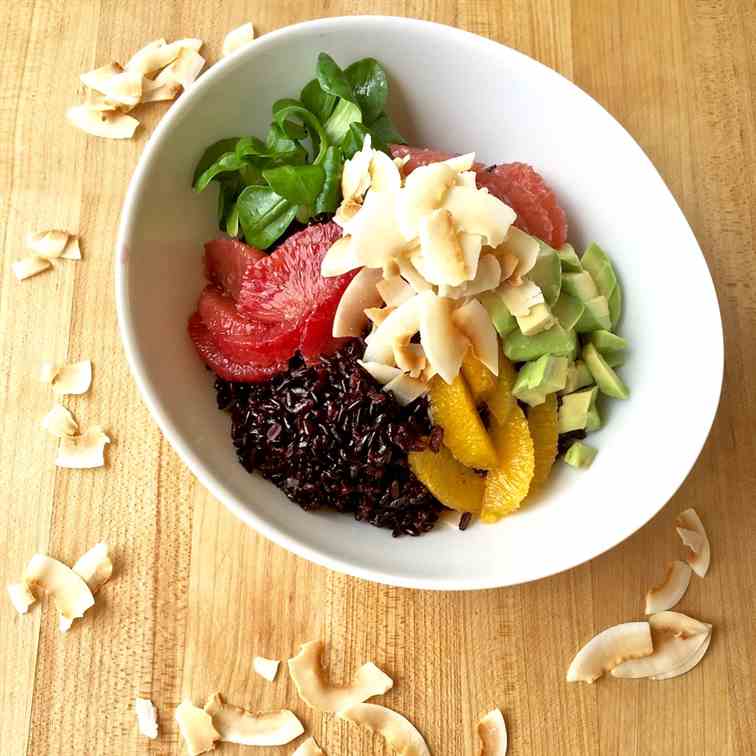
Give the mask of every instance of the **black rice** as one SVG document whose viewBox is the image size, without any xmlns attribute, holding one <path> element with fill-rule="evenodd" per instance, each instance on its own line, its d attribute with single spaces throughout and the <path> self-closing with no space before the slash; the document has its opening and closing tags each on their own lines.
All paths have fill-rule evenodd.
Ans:
<svg viewBox="0 0 756 756">
<path fill-rule="evenodd" d="M 586 438 L 586 431 L 582 429 L 571 431 L 559 435 L 558 440 L 558 454 L 562 456 L 566 453 L 574 441 Z"/>
<path fill-rule="evenodd" d="M 430 426 L 427 401 L 424 397 L 403 408 L 356 363 L 364 351 L 364 341 L 352 340 L 333 356 L 321 357 L 318 363 L 309 367 L 297 356 L 291 360 L 288 371 L 262 383 L 233 383 L 218 378 L 215 383 L 219 408 L 230 410 L 232 425 L 231 435 L 240 463 L 250 472 L 256 471 L 279 487 L 289 498 L 307 511 L 328 508 L 352 514 L 355 518 L 392 531 L 393 535 L 420 535 L 433 527 L 443 507 L 409 470 L 407 452 L 426 448 L 426 442 L 434 451 L 441 447 L 442 428 Z"/>
</svg>

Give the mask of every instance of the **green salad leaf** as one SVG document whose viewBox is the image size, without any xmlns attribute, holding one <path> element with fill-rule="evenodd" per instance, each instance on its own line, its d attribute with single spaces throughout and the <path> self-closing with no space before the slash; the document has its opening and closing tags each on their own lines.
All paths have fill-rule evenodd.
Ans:
<svg viewBox="0 0 756 756">
<path fill-rule="evenodd" d="M 195 182 L 194 189 L 198 192 L 202 192 L 215 178 L 224 173 L 239 171 L 243 164 L 242 160 L 237 156 L 236 152 L 228 152 L 223 154 L 204 171 Z"/>
<path fill-rule="evenodd" d="M 292 204 L 268 186 L 248 186 L 240 194 L 236 203 L 240 223 L 246 242 L 261 249 L 265 249 L 275 242 L 291 223 L 297 212 L 297 206 Z"/>
<path fill-rule="evenodd" d="M 343 99 L 353 101 L 354 95 L 350 82 L 346 74 L 327 53 L 321 52 L 318 57 L 317 66 L 317 79 L 322 90 L 327 93 Z"/>
<path fill-rule="evenodd" d="M 406 144 L 406 140 L 402 136 L 396 129 L 387 113 L 382 112 L 375 121 L 370 124 L 371 133 L 385 144 L 390 144 L 394 143 L 401 144 Z"/>
<path fill-rule="evenodd" d="M 335 146 L 329 146 L 323 162 L 324 182 L 321 190 L 314 203 L 314 214 L 331 213 L 336 211 L 342 199 L 341 188 L 341 177 L 343 166 L 343 157 L 341 149 Z"/>
<path fill-rule="evenodd" d="M 276 193 L 295 205 L 312 206 L 324 186 L 325 172 L 323 166 L 314 164 L 297 166 L 285 165 L 268 169 L 263 171 L 263 176 L 269 185 Z"/>
<path fill-rule="evenodd" d="M 238 142 L 239 137 L 232 137 L 217 141 L 206 149 L 196 166 L 191 184 L 195 185 L 202 174 L 225 153 L 234 151 L 236 143 Z"/>
<path fill-rule="evenodd" d="M 363 123 L 370 125 L 381 115 L 388 95 L 388 79 L 385 71 L 379 62 L 373 58 L 365 58 L 350 65 L 345 72 L 350 83 L 357 103 L 361 110 Z"/>
<path fill-rule="evenodd" d="M 318 165 L 324 158 L 329 142 L 325 129 L 318 119 L 308 110 L 300 104 L 295 105 L 289 105 L 278 110 L 275 114 L 275 120 L 277 124 L 282 130 L 289 135 L 286 128 L 287 120 L 290 117 L 298 118 L 308 129 L 314 142 L 317 138 L 318 151 L 312 162 Z"/>
<path fill-rule="evenodd" d="M 325 123 L 331 114 L 336 104 L 338 97 L 332 94 L 325 92 L 321 87 L 317 79 L 313 79 L 303 88 L 300 97 L 301 102 L 321 123 Z"/>
<path fill-rule="evenodd" d="M 354 156 L 362 147 L 366 136 L 370 134 L 372 148 L 390 154 L 388 146 L 383 141 L 373 130 L 372 127 L 368 127 L 361 123 L 356 122 L 351 124 L 340 145 L 344 156 L 348 159 Z"/>
<path fill-rule="evenodd" d="M 340 100 L 325 125 L 325 131 L 331 144 L 339 144 L 347 133 L 352 123 L 360 123 L 362 120 L 362 115 L 359 107 L 353 102 L 346 100 Z"/>
</svg>

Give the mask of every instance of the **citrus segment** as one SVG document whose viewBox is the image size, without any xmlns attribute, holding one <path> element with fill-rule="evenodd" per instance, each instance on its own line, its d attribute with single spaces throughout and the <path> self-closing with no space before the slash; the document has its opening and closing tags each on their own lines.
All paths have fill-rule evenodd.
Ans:
<svg viewBox="0 0 756 756">
<path fill-rule="evenodd" d="M 480 511 L 482 503 L 485 483 L 483 478 L 454 458 L 449 450 L 442 446 L 437 454 L 430 450 L 418 451 L 411 451 L 408 456 L 410 468 L 416 476 L 443 505 L 461 512 L 469 512 L 476 513 Z"/>
<path fill-rule="evenodd" d="M 462 376 L 458 375 L 450 385 L 437 376 L 430 383 L 430 399 L 433 421 L 442 427 L 444 432 L 443 441 L 457 460 L 468 467 L 478 469 L 493 469 L 496 465 L 496 453 L 490 437 L 481 420 L 470 392 Z"/>
<path fill-rule="evenodd" d="M 496 377 L 469 349 L 465 356 L 462 366 L 463 375 L 471 394 L 474 403 L 477 405 L 489 398 L 496 391 L 497 382 Z"/>
<path fill-rule="evenodd" d="M 511 413 L 516 401 L 512 393 L 513 387 L 517 377 L 517 374 L 511 362 L 503 355 L 501 355 L 499 369 L 499 374 L 496 387 L 493 393 L 487 400 L 487 404 L 490 411 L 493 416 L 500 425 L 505 425 L 508 421 Z"/>
<path fill-rule="evenodd" d="M 528 492 L 534 472 L 534 447 L 526 418 L 519 405 L 515 405 L 508 422 L 502 426 L 493 417 L 491 424 L 491 435 L 498 454 L 498 467 L 487 474 L 480 518 L 482 522 L 493 523 L 518 509 Z"/>
<path fill-rule="evenodd" d="M 547 480 L 556 458 L 558 437 L 558 421 L 557 402 L 555 394 L 548 394 L 544 403 L 529 409 L 527 417 L 534 448 L 535 467 L 529 493 L 537 491 Z"/>
</svg>

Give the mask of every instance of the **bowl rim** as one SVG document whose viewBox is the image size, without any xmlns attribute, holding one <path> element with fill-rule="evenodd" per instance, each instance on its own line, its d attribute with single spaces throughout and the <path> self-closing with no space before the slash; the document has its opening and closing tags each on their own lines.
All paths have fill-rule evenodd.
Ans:
<svg viewBox="0 0 756 756">
<path fill-rule="evenodd" d="M 115 259 L 115 297 L 119 332 L 129 367 L 143 401 L 165 437 L 190 471 L 209 492 L 238 518 L 257 532 L 290 552 L 331 570 L 385 585 L 428 590 L 482 590 L 522 584 L 558 574 L 586 563 L 617 546 L 646 524 L 669 502 L 685 481 L 699 458 L 716 416 L 721 396 L 724 371 L 724 338 L 720 306 L 711 273 L 699 246 L 713 294 L 719 324 L 714 353 L 709 355 L 710 363 L 715 362 L 718 389 L 716 399 L 710 402 L 708 414 L 699 425 L 697 449 L 688 468 L 671 490 L 661 497 L 659 507 L 647 520 L 617 539 L 601 544 L 575 562 L 571 558 L 556 568 L 537 572 L 527 580 L 507 581 L 493 572 L 484 579 L 448 576 L 444 578 L 408 577 L 361 566 L 321 552 L 268 522 L 233 496 L 218 478 L 193 451 L 169 419 L 156 392 L 148 381 L 146 366 L 137 346 L 128 293 L 126 270 L 126 243 L 131 233 L 133 212 L 148 165 L 177 121 L 194 98 L 213 85 L 218 77 L 282 37 L 307 29 L 314 31 L 344 27 L 354 23 L 399 23 L 429 30 L 438 35 L 456 36 L 492 48 L 504 48 L 515 57 L 520 57 L 562 79 L 581 97 L 585 98 L 613 121 L 630 141 L 644 164 L 656 174 L 673 197 L 671 192 L 646 153 L 620 122 L 589 94 L 557 71 L 521 52 L 496 41 L 446 24 L 408 17 L 385 15 L 355 15 L 307 20 L 268 32 L 248 45 L 214 64 L 171 106 L 148 138 L 129 183 L 123 204 L 117 233 Z M 690 227 L 680 209 L 684 222 Z"/>
</svg>

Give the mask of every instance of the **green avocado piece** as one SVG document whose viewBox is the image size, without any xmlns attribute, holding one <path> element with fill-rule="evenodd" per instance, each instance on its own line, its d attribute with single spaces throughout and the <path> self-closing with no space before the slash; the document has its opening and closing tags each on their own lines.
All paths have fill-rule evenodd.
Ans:
<svg viewBox="0 0 756 756">
<path fill-rule="evenodd" d="M 478 299 L 487 311 L 500 337 L 504 339 L 514 330 L 517 328 L 517 322 L 514 316 L 510 312 L 503 300 L 499 295 L 491 291 L 479 295 Z"/>
<path fill-rule="evenodd" d="M 611 328 L 615 329 L 621 316 L 622 310 L 622 296 L 621 287 L 619 281 L 608 300 L 608 304 L 610 313 Z"/>
<path fill-rule="evenodd" d="M 590 334 L 588 341 L 593 344 L 599 352 L 603 354 L 609 351 L 621 351 L 627 349 L 627 341 L 624 339 L 604 329 L 599 329 Z"/>
<path fill-rule="evenodd" d="M 592 432 L 599 430 L 602 426 L 602 419 L 595 403 L 589 410 L 586 421 L 585 431 Z"/>
<path fill-rule="evenodd" d="M 573 329 L 580 320 L 585 310 L 585 306 L 580 300 L 569 294 L 563 291 L 552 309 L 552 311 L 564 329 L 569 330 Z"/>
<path fill-rule="evenodd" d="M 539 239 L 540 250 L 534 266 L 526 277 L 539 286 L 546 302 L 550 306 L 555 304 L 560 294 L 562 282 L 562 268 L 559 256 L 556 251 Z"/>
<path fill-rule="evenodd" d="M 601 353 L 607 365 L 613 368 L 620 367 L 625 364 L 627 353 L 623 350 L 607 350 Z"/>
<path fill-rule="evenodd" d="M 563 393 L 568 394 L 591 385 L 595 383 L 593 377 L 585 364 L 581 359 L 572 363 L 568 366 L 567 381 Z"/>
<path fill-rule="evenodd" d="M 603 356 L 599 353 L 594 344 L 590 343 L 583 348 L 583 358 L 587 366 L 594 378 L 601 392 L 611 397 L 621 399 L 625 399 L 629 398 L 629 391 L 627 387 L 612 368 L 607 363 Z"/>
<path fill-rule="evenodd" d="M 538 359 L 525 364 L 520 370 L 511 393 L 518 399 L 532 406 L 536 406 L 544 402 L 546 395 L 557 392 L 564 387 L 566 380 L 568 361 L 566 357 L 559 357 L 551 355 L 544 355 Z"/>
<path fill-rule="evenodd" d="M 564 459 L 566 463 L 576 468 L 583 469 L 590 467 L 597 454 L 597 450 L 593 447 L 581 441 L 575 441 L 569 448 L 565 454 Z"/>
<path fill-rule="evenodd" d="M 513 331 L 507 338 L 504 344 L 504 353 L 512 362 L 525 362 L 535 360 L 544 355 L 551 354 L 559 356 L 568 356 L 576 347 L 577 339 L 574 332 L 565 330 L 560 324 L 556 323 L 549 329 L 533 336 L 527 336 L 519 330 Z"/>
<path fill-rule="evenodd" d="M 530 312 L 524 316 L 517 316 L 516 320 L 520 331 L 526 336 L 532 336 L 551 329 L 556 322 L 556 319 L 546 303 L 540 303 L 531 307 Z"/>
<path fill-rule="evenodd" d="M 571 273 L 565 273 L 562 278 L 562 290 L 583 302 L 593 299 L 599 295 L 599 292 L 591 274 L 586 271 Z"/>
<path fill-rule="evenodd" d="M 607 330 L 611 327 L 611 323 L 607 299 L 602 295 L 584 301 L 585 310 L 579 321 L 575 326 L 575 330 L 580 333 L 586 333 L 601 329 Z"/>
<path fill-rule="evenodd" d="M 571 244 L 565 243 L 557 252 L 564 272 L 579 272 L 583 269 L 579 258 Z"/>
<path fill-rule="evenodd" d="M 558 415 L 558 430 L 560 434 L 576 430 L 582 430 L 586 428 L 590 411 L 595 405 L 598 390 L 596 386 L 563 396 Z"/>
</svg>

